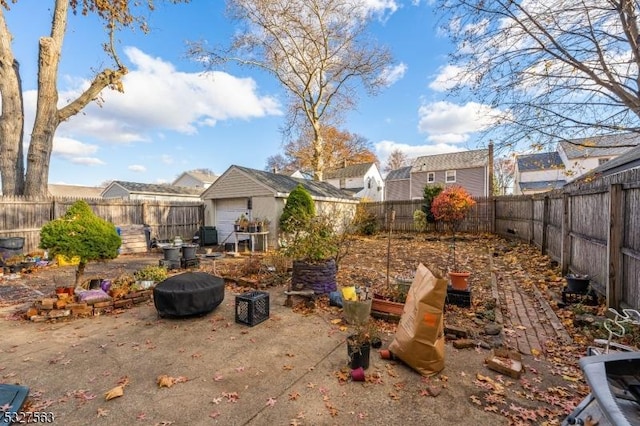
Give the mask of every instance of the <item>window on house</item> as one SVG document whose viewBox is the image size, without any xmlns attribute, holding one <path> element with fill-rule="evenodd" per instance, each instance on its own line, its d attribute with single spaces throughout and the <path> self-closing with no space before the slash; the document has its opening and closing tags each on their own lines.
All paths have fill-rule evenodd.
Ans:
<svg viewBox="0 0 640 426">
<path fill-rule="evenodd" d="M 435 172 L 429 172 L 427 175 L 427 183 L 434 183 L 435 181 Z"/>
<path fill-rule="evenodd" d="M 601 165 L 609 161 L 611 159 L 609 158 L 599 158 L 598 160 L 598 164 Z"/>
<path fill-rule="evenodd" d="M 454 170 L 447 170 L 445 174 L 445 180 L 447 183 L 451 183 L 456 182 L 456 171 Z"/>
</svg>

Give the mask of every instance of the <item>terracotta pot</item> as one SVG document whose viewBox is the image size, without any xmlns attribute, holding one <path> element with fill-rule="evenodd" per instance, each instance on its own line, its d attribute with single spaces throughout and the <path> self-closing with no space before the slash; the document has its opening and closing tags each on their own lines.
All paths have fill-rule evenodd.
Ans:
<svg viewBox="0 0 640 426">
<path fill-rule="evenodd" d="M 450 282 L 451 280 L 451 285 L 454 290 L 468 290 L 469 285 L 468 284 L 468 279 L 470 275 L 470 272 L 449 272 Z"/>
<path fill-rule="evenodd" d="M 55 292 L 57 294 L 62 294 L 66 293 L 66 288 L 62 287 L 56 287 Z"/>
<path fill-rule="evenodd" d="M 374 311 L 400 316 L 402 315 L 404 308 L 404 304 L 402 303 L 385 300 L 374 295 L 372 302 L 371 310 Z"/>
</svg>

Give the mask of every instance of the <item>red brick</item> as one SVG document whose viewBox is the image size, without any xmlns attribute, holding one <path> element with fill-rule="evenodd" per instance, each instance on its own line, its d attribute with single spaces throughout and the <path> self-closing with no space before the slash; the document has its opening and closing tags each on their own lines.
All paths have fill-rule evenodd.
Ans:
<svg viewBox="0 0 640 426">
<path fill-rule="evenodd" d="M 122 299 L 124 300 L 119 300 L 114 302 L 114 306 L 117 308 L 131 308 L 133 305 L 133 301 L 130 299 Z"/>
<path fill-rule="evenodd" d="M 106 301 L 102 302 L 98 302 L 94 304 L 93 305 L 94 308 L 101 308 L 113 306 L 113 301 Z"/>
</svg>

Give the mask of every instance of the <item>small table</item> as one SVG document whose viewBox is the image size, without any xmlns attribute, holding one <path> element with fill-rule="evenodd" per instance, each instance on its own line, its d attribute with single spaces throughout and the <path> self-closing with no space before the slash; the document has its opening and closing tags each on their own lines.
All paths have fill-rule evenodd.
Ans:
<svg viewBox="0 0 640 426">
<path fill-rule="evenodd" d="M 251 243 L 251 253 L 255 252 L 254 251 L 255 243 L 255 236 L 262 236 L 263 240 L 263 246 L 266 250 L 268 247 L 268 237 L 269 231 L 256 232 L 234 231 L 235 241 L 235 252 L 238 253 L 238 235 L 246 235 L 250 237 Z"/>
</svg>

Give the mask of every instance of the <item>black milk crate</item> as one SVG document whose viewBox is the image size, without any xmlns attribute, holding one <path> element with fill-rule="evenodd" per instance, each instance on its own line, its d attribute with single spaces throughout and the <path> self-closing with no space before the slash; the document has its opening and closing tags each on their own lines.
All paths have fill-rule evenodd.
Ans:
<svg viewBox="0 0 640 426">
<path fill-rule="evenodd" d="M 582 303 L 590 306 L 594 306 L 598 305 L 598 298 L 596 293 L 593 289 L 589 289 L 583 292 L 574 292 L 569 290 L 565 287 L 562 292 L 562 301 L 565 305 L 572 304 L 577 304 Z"/>
<path fill-rule="evenodd" d="M 454 305 L 464 307 L 471 307 L 471 290 L 457 290 L 449 287 L 447 290 L 446 303 L 450 305 Z"/>
<path fill-rule="evenodd" d="M 269 293 L 258 291 L 250 291 L 237 296 L 236 295 L 235 310 L 235 321 L 246 325 L 253 326 L 262 322 L 269 318 Z"/>
<path fill-rule="evenodd" d="M 199 267 L 200 263 L 199 259 L 187 259 L 181 258 L 180 263 L 180 267 L 184 269 L 189 268 L 194 268 Z"/>
</svg>

